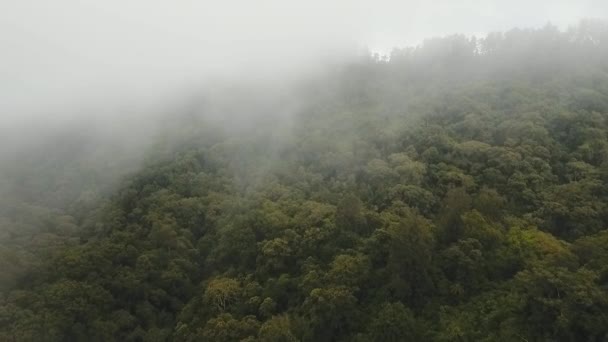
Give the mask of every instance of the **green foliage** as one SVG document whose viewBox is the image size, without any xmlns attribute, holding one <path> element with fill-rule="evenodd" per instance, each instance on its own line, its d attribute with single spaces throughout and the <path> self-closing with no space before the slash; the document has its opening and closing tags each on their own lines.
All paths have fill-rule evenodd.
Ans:
<svg viewBox="0 0 608 342">
<path fill-rule="evenodd" d="M 421 327 L 414 317 L 414 314 L 402 304 L 398 302 L 384 304 L 379 311 L 370 322 L 368 328 L 368 336 L 371 341 L 385 341 L 389 342 L 412 341 L 420 341 L 423 337 L 423 331 L 421 331 Z"/>
<path fill-rule="evenodd" d="M 140 170 L 124 177 L 119 185 L 108 181 L 103 162 L 72 146 L 63 153 L 32 156 L 0 172 L 0 341 L 600 341 L 608 339 L 608 56 L 606 25 L 585 21 L 566 33 L 549 26 L 538 30 L 515 30 L 477 40 L 459 36 L 430 40 L 415 49 L 395 50 L 390 59 L 364 58 L 294 87 L 292 94 L 302 105 L 285 117 L 246 119 L 230 128 L 217 126 L 211 118 L 188 115 L 172 117 L 165 139 L 157 141 Z M 232 100 L 254 111 L 241 93 L 227 93 Z"/>
</svg>

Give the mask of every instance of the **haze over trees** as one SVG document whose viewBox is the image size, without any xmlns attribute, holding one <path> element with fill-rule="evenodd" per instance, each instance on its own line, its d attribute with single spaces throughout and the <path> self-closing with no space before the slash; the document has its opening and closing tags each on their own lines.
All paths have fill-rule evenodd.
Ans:
<svg viewBox="0 0 608 342">
<path fill-rule="evenodd" d="M 271 91 L 256 89 L 255 84 L 206 93 L 172 112 L 139 150 L 142 155 L 136 162 L 126 142 L 100 143 L 85 132 L 49 136 L 44 145 L 24 148 L 16 155 L 2 157 L 0 187 L 0 341 L 605 341 L 608 331 L 608 23 L 586 19 L 565 32 L 549 25 L 539 29 L 516 29 L 479 38 L 458 35 L 431 39 L 414 48 L 396 49 L 386 58 L 371 54 L 343 62 L 320 74 Z"/>
</svg>

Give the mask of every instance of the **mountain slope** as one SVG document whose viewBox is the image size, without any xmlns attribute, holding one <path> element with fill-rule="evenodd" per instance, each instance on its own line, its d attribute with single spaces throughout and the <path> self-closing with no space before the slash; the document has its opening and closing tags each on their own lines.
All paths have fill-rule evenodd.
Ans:
<svg viewBox="0 0 608 342">
<path fill-rule="evenodd" d="M 158 143 L 142 170 L 125 178 L 117 191 L 94 209 L 80 209 L 77 232 L 67 234 L 74 241 L 49 253 L 3 293 L 0 309 L 0 340 L 252 341 L 579 340 L 599 341 L 608 338 L 607 248 L 608 198 L 608 29 L 590 21 L 567 33 L 548 28 L 492 35 L 481 41 L 457 36 L 428 41 L 419 49 L 396 51 L 389 61 L 366 58 L 293 89 L 296 108 L 276 99 L 265 110 L 290 113 L 284 116 L 252 116 L 232 130 L 208 118 L 184 115 L 173 126 L 172 138 Z M 243 101 L 235 111 L 255 110 L 256 102 Z M 19 221 L 10 213 L 3 216 L 8 227 Z"/>
</svg>

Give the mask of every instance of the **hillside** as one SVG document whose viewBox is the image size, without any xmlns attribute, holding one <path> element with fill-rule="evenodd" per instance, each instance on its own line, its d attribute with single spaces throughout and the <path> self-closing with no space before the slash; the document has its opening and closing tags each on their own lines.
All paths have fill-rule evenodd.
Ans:
<svg viewBox="0 0 608 342">
<path fill-rule="evenodd" d="M 588 20 L 566 33 L 549 26 L 536 30 L 514 30 L 477 39 L 459 36 L 431 39 L 417 48 L 394 50 L 389 59 L 366 55 L 274 95 L 227 89 L 218 103 L 203 102 L 195 114 L 185 110 L 172 116 L 161 135 L 149 146 L 143 162 L 120 173 L 119 146 L 102 151 L 84 149 L 30 160 L 5 170 L 0 220 L 1 285 L 0 308 L 0 341 L 603 341 L 608 334 L 608 25 Z M 222 110 L 234 116 L 217 119 Z"/>
</svg>

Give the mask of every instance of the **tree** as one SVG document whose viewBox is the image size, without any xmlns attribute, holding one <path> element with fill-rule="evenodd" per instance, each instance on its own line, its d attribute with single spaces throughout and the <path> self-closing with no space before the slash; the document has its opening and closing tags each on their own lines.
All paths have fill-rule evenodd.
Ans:
<svg viewBox="0 0 608 342">
<path fill-rule="evenodd" d="M 194 340 L 226 342 L 237 341 L 244 341 L 248 339 L 254 339 L 257 334 L 260 324 L 253 316 L 247 316 L 240 320 L 235 319 L 230 313 L 223 313 L 216 317 L 209 320 L 202 329 L 199 330 Z"/>
<path fill-rule="evenodd" d="M 345 337 L 348 332 L 354 327 L 356 315 L 358 314 L 356 305 L 357 301 L 351 290 L 343 286 L 331 286 L 333 287 L 319 288 L 312 290 L 302 306 L 309 318 L 309 321 L 312 331 L 310 338 L 319 341 L 330 341 Z"/>
<path fill-rule="evenodd" d="M 471 199 L 463 187 L 449 189 L 441 204 L 440 211 L 438 215 L 438 226 L 440 233 L 440 239 L 445 245 L 456 241 L 462 234 L 463 224 L 462 219 L 462 215 L 471 208 Z"/>
<path fill-rule="evenodd" d="M 377 314 L 369 324 L 367 329 L 369 337 L 371 341 L 385 341 L 389 342 L 412 341 L 420 341 L 423 337 L 421 329 L 412 312 L 400 302 L 394 303 L 385 303 Z"/>
<path fill-rule="evenodd" d="M 237 280 L 230 278 L 220 277 L 212 280 L 208 283 L 203 296 L 204 301 L 214 306 L 218 311 L 223 312 L 227 310 L 233 302 L 234 303 L 240 295 L 241 287 Z"/>
<path fill-rule="evenodd" d="M 291 330 L 291 323 L 289 317 L 285 315 L 275 316 L 271 317 L 268 321 L 264 322 L 260 328 L 258 336 L 259 340 L 263 342 L 297 342 L 298 340 L 293 334 Z"/>
<path fill-rule="evenodd" d="M 387 267 L 393 278 L 393 286 L 398 298 L 416 305 L 422 304 L 420 300 L 429 291 L 433 290 L 432 272 L 433 264 L 433 254 L 435 243 L 432 223 L 409 208 L 405 208 L 403 213 L 393 221 L 389 222 L 386 230 L 389 240 L 389 251 Z"/>
<path fill-rule="evenodd" d="M 366 225 L 366 220 L 364 214 L 364 209 L 362 201 L 357 197 L 353 195 L 346 195 L 339 203 L 336 209 L 336 226 L 340 229 L 360 233 L 368 233 Z"/>
</svg>

